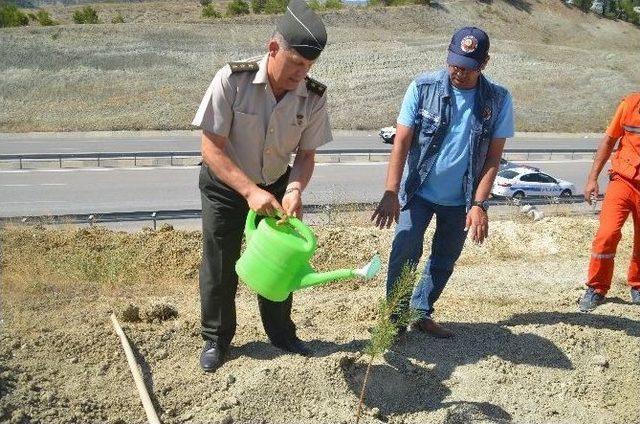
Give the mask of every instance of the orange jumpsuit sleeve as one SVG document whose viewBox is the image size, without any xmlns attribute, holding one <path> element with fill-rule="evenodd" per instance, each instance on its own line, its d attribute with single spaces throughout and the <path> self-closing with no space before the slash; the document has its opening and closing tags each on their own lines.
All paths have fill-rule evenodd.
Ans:
<svg viewBox="0 0 640 424">
<path fill-rule="evenodd" d="M 625 115 L 626 107 L 626 103 L 624 99 L 618 107 L 606 131 L 606 134 L 611 137 L 616 139 L 621 137 L 624 135 L 623 120 Z"/>
</svg>

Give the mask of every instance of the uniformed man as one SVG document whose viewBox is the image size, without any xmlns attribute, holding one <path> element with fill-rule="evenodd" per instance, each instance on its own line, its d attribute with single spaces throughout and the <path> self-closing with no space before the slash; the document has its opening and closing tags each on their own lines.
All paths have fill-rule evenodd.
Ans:
<svg viewBox="0 0 640 424">
<path fill-rule="evenodd" d="M 236 328 L 235 296 L 238 280 L 234 267 L 239 257 L 244 226 L 249 207 L 261 215 L 285 215 L 302 217 L 302 194 L 313 173 L 315 149 L 332 140 L 326 106 L 325 86 L 307 76 L 308 72 L 325 46 L 327 37 L 325 27 L 317 15 L 301 0 L 292 0 L 267 45 L 268 52 L 260 60 L 230 63 L 217 72 L 202 101 L 192 124 L 202 129 L 201 147 L 203 160 L 199 180 L 202 201 L 203 253 L 199 279 L 200 285 L 202 337 L 206 341 L 200 357 L 200 365 L 204 371 L 215 371 L 224 361 Z M 296 337 L 296 329 L 291 317 L 292 296 L 283 302 L 272 302 L 258 295 L 259 308 L 266 333 L 272 344 L 286 351 L 304 355 L 313 353 Z M 293 166 L 289 166 L 291 153 L 296 154 Z"/>
</svg>

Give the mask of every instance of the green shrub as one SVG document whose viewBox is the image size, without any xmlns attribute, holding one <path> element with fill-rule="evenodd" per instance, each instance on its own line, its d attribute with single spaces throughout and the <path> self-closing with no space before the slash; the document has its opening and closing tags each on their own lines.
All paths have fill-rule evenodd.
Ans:
<svg viewBox="0 0 640 424">
<path fill-rule="evenodd" d="M 232 0 L 227 6 L 226 12 L 227 16 L 234 16 L 245 15 L 250 13 L 250 6 L 246 1 L 242 0 Z"/>
<path fill-rule="evenodd" d="M 264 13 L 269 14 L 275 14 L 284 13 L 286 10 L 287 4 L 286 0 L 266 0 L 265 9 L 264 8 Z"/>
<path fill-rule="evenodd" d="M 73 16 L 73 21 L 78 24 L 98 24 L 99 22 L 97 11 L 90 6 L 86 6 L 81 9 L 74 11 Z"/>
<path fill-rule="evenodd" d="M 308 2 L 308 6 L 313 10 L 316 11 L 323 10 L 324 7 L 322 3 L 318 0 L 311 0 Z"/>
<path fill-rule="evenodd" d="M 253 13 L 258 14 L 263 13 L 265 9 L 266 4 L 266 0 L 251 0 L 251 8 L 253 12 Z"/>
<path fill-rule="evenodd" d="M 124 23 L 125 21 L 123 16 L 119 13 L 118 14 L 114 16 L 111 20 L 112 25 L 113 24 L 117 24 Z"/>
<path fill-rule="evenodd" d="M 418 5 L 427 5 L 425 6 L 431 5 L 431 0 L 414 0 L 414 3 Z"/>
<path fill-rule="evenodd" d="M 211 4 L 204 6 L 202 10 L 202 17 L 209 18 L 221 18 L 222 16 L 220 12 L 216 10 L 214 6 Z"/>
<path fill-rule="evenodd" d="M 52 19 L 48 11 L 42 9 L 37 11 L 35 15 L 37 21 L 38 21 L 41 26 L 52 26 L 57 25 L 60 23 Z"/>
<path fill-rule="evenodd" d="M 634 2 L 631 0 L 620 0 L 619 5 L 620 10 L 623 12 L 625 20 L 632 23 L 636 24 L 640 24 L 640 15 L 634 11 Z"/>
<path fill-rule="evenodd" d="M 18 9 L 18 7 L 12 4 L 8 4 L 6 5 L 0 6 L 0 27 L 11 27 L 24 26 L 28 25 L 29 21 L 29 17 L 24 13 Z"/>
<path fill-rule="evenodd" d="M 325 9 L 341 9 L 343 6 L 342 0 L 326 0 L 324 6 Z"/>
<path fill-rule="evenodd" d="M 200 0 L 200 4 L 204 7 L 211 5 L 212 1 L 213 0 Z"/>
</svg>

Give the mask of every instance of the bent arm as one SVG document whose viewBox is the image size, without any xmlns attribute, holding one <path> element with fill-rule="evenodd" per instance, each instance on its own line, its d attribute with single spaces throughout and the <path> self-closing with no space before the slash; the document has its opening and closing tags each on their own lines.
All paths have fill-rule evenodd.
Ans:
<svg viewBox="0 0 640 424">
<path fill-rule="evenodd" d="M 239 193 L 247 200 L 252 191 L 258 188 L 256 184 L 235 164 L 224 150 L 228 138 L 203 130 L 201 141 L 201 150 L 204 163 L 215 172 L 216 177 Z"/>
<path fill-rule="evenodd" d="M 397 125 L 396 134 L 389 161 L 387 172 L 385 187 L 385 191 L 388 192 L 398 193 L 405 164 L 406 159 L 410 148 L 413 137 L 413 128 L 398 124 Z"/>
<path fill-rule="evenodd" d="M 313 174 L 315 163 L 315 149 L 307 150 L 299 149 L 296 154 L 289 178 L 288 189 L 298 189 L 301 193 L 305 189 Z"/>
<path fill-rule="evenodd" d="M 610 157 L 616 144 L 618 139 L 605 134 L 598 147 L 590 172 L 588 176 L 587 181 L 597 181 L 598 178 L 604 166 Z"/>
<path fill-rule="evenodd" d="M 480 175 L 480 180 L 474 196 L 474 201 L 483 201 L 488 199 L 495 179 L 498 171 L 499 166 L 506 140 L 506 138 L 496 138 L 491 141 L 483 169 Z"/>
</svg>

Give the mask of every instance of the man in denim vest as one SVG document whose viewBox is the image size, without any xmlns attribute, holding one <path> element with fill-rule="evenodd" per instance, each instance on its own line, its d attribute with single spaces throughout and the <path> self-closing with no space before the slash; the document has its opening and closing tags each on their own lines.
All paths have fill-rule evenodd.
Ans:
<svg viewBox="0 0 640 424">
<path fill-rule="evenodd" d="M 448 49 L 447 68 L 436 72 L 421 74 L 410 84 L 404 98 L 397 124 L 397 132 L 389 163 L 384 195 L 371 218 L 379 228 L 389 228 L 394 220 L 397 224 L 389 264 L 387 279 L 387 296 L 391 295 L 404 264 L 416 268 L 423 251 L 424 233 L 432 217 L 436 215 L 436 227 L 429 259 L 411 298 L 411 307 L 419 314 L 412 327 L 435 337 L 450 337 L 454 333 L 433 321 L 434 306 L 452 273 L 469 231 L 475 243 L 482 243 L 488 234 L 487 201 L 495 178 L 506 139 L 514 134 L 512 99 L 507 89 L 489 81 L 482 74 L 489 60 L 489 37 L 483 30 L 473 27 L 465 27 L 455 32 Z M 403 325 L 398 325 L 399 335 L 407 329 Z"/>
</svg>

